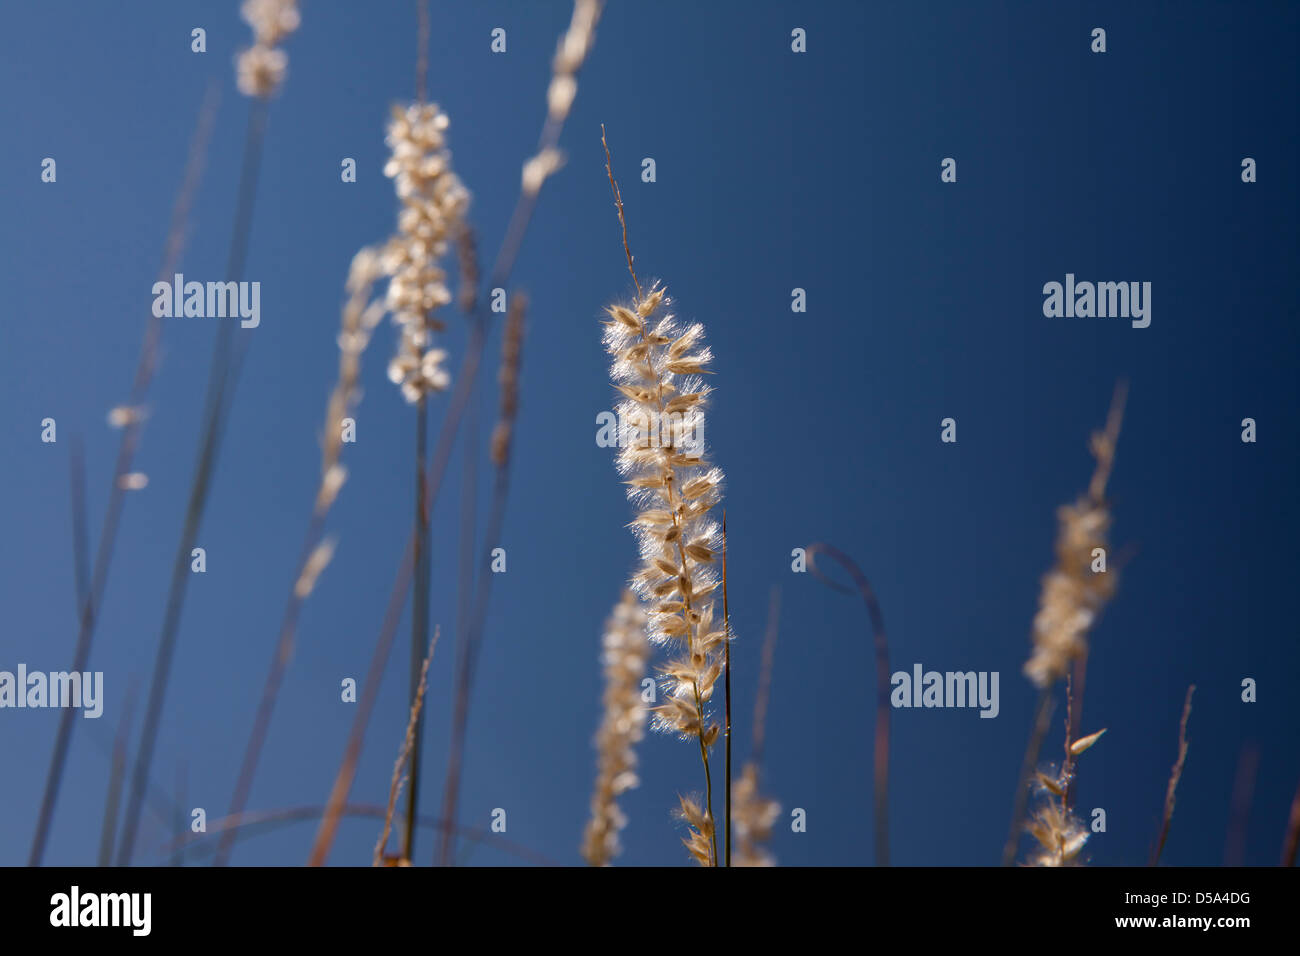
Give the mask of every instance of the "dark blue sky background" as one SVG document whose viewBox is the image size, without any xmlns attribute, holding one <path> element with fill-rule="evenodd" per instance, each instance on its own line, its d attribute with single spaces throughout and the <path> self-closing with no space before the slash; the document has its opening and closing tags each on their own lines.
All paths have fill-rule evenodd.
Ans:
<svg viewBox="0 0 1300 956">
<path fill-rule="evenodd" d="M 1121 377 L 1132 387 L 1112 485 L 1116 546 L 1132 551 L 1117 596 L 1094 633 L 1083 728 L 1110 732 L 1080 763 L 1079 806 L 1106 808 L 1109 828 L 1088 844 L 1096 864 L 1141 864 L 1156 833 L 1185 687 L 1197 683 L 1190 749 L 1165 862 L 1222 863 L 1236 766 L 1248 747 L 1259 755 L 1244 861 L 1274 863 L 1300 769 L 1297 630 L 1296 153 L 1298 7 L 1289 4 L 613 3 L 607 8 L 562 142 L 570 162 L 546 187 L 513 279 L 531 298 L 504 576 L 498 576 L 472 714 L 461 819 L 478 826 L 506 807 L 509 839 L 574 864 L 593 778 L 601 627 L 635 558 L 628 507 L 594 420 L 612 402 L 597 320 L 603 305 L 630 292 L 598 135 L 607 124 L 640 274 L 664 279 L 684 315 L 704 322 L 717 359 L 708 438 L 726 475 L 739 754 L 745 753 L 770 587 L 783 588 L 765 787 L 784 807 L 807 810 L 806 834 L 780 824 L 771 848 L 785 865 L 871 862 L 870 751 L 874 679 L 861 605 L 790 569 L 790 549 L 825 538 L 854 556 L 876 587 L 889 628 L 892 667 L 1001 672 L 1001 715 L 990 721 L 964 710 L 894 711 L 891 835 L 897 864 L 994 864 L 999 858 L 1035 695 L 1020 674 L 1042 574 L 1051 564 L 1056 508 L 1084 490 L 1093 466 L 1086 447 Z M 232 2 L 49 3 L 4 3 L 0 33 L 0 259 L 4 264 L 0 669 L 67 669 L 76 637 L 67 460 L 74 435 L 85 439 L 91 529 L 98 536 L 118 438 L 104 416 L 126 399 L 173 199 L 204 87 L 216 75 L 224 91 L 183 269 L 189 279 L 222 279 L 248 102 L 234 90 L 232 56 L 250 37 Z M 225 814 L 316 485 L 323 402 L 334 381 L 342 285 L 351 255 L 394 231 L 396 203 L 382 169 L 387 108 L 414 95 L 414 5 L 313 2 L 288 43 L 289 80 L 272 108 L 246 278 L 262 282 L 261 309 L 202 532 L 209 570 L 191 581 L 154 773 L 169 792 L 183 767 L 187 805 Z M 329 520 L 340 547 L 309 604 L 250 805 L 257 810 L 325 801 L 354 711 L 337 692 L 343 676 L 363 677 L 409 527 L 413 414 L 383 375 L 396 335 L 385 323 L 366 355 L 358 443 L 344 448 L 351 476 Z M 138 465 L 151 482 L 129 498 L 91 663 L 108 681 L 105 717 L 78 722 L 47 863 L 93 863 L 108 775 L 108 748 L 130 685 L 147 686 L 189 482 L 216 319 L 168 319 Z M 551 54 L 570 16 L 568 3 L 433 3 L 429 94 L 451 114 L 450 143 L 487 261 L 498 245 L 542 121 Z M 450 710 L 461 451 L 435 511 L 432 614 L 445 636 L 431 671 L 423 811 L 438 813 Z M 640 747 L 644 785 L 626 797 L 625 863 L 681 864 L 674 793 L 701 787 L 697 751 L 653 735 Z M 58 718 L 56 711 L 0 711 L 0 864 L 25 861 Z M 1042 316 L 1042 285 L 1065 277 L 1153 283 L 1152 325 Z M 382 803 L 406 719 L 406 628 L 401 632 L 352 797 Z M 241 843 L 236 863 L 300 864 L 315 828 L 302 823 Z M 332 861 L 367 863 L 378 823 L 346 822 Z M 149 817 L 137 861 L 159 862 L 167 825 Z M 495 412 L 494 373 L 484 376 L 477 455 Z M 447 340 L 455 371 L 466 346 L 455 314 Z M 486 843 L 470 863 L 515 862 Z M 939 421 L 957 419 L 959 443 L 940 444 Z M 958 183 L 939 183 L 942 158 L 958 159 Z M 190 53 L 191 27 L 206 27 L 208 53 Z M 58 444 L 38 440 L 43 417 L 58 419 Z M 508 30 L 508 53 L 488 52 L 494 26 Z M 342 157 L 357 158 L 358 183 L 340 183 Z M 1258 703 L 1239 701 L 1243 677 L 1259 680 Z M 790 52 L 791 28 L 807 29 L 808 53 Z M 58 183 L 39 181 L 44 156 L 58 160 Z M 1095 26 L 1107 29 L 1108 53 L 1088 51 Z M 808 312 L 790 312 L 791 288 L 807 289 Z M 1240 182 L 1244 156 L 1258 160 L 1259 182 Z M 1258 443 L 1239 441 L 1243 417 L 1258 421 Z M 657 183 L 638 181 L 645 156 L 657 160 Z"/>
</svg>

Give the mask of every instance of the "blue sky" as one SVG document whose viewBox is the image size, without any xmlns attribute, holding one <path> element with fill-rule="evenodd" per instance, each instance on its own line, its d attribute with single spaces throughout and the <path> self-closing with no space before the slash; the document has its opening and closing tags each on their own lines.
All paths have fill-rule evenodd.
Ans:
<svg viewBox="0 0 1300 956">
<path fill-rule="evenodd" d="M 612 402 L 598 322 L 603 305 L 631 293 L 599 143 L 607 124 L 639 272 L 665 281 L 683 315 L 704 323 L 717 360 L 708 439 L 726 475 L 739 754 L 745 753 L 770 587 L 783 589 L 764 782 L 784 810 L 806 809 L 807 833 L 779 825 L 771 849 L 785 865 L 870 863 L 870 753 L 874 678 L 861 605 L 790 569 L 791 549 L 825 538 L 853 556 L 873 582 L 889 626 L 892 667 L 1001 672 L 1001 711 L 993 721 L 959 709 L 894 711 L 891 840 L 896 864 L 981 865 L 998 861 L 1035 695 L 1020 673 L 1041 576 L 1051 564 L 1056 508 L 1084 490 L 1092 468 L 1086 445 L 1121 377 L 1131 391 L 1112 484 L 1117 549 L 1129 555 L 1118 594 L 1094 632 L 1083 725 L 1110 731 L 1081 763 L 1079 805 L 1107 809 L 1108 829 L 1088 844 L 1098 865 L 1141 864 L 1155 836 L 1186 684 L 1198 684 L 1167 864 L 1222 863 L 1234 780 L 1243 751 L 1259 753 L 1243 860 L 1274 863 L 1300 770 L 1293 584 L 1297 571 L 1296 219 L 1297 9 L 1276 4 L 614 3 L 603 18 L 562 143 L 569 163 L 546 187 L 511 283 L 531 297 L 504 575 L 497 578 L 474 699 L 461 819 L 480 826 L 506 807 L 509 838 L 562 863 L 575 863 L 593 775 L 601 628 L 636 557 L 628 506 L 594 421 Z M 216 76 L 223 94 L 182 271 L 194 279 L 222 278 L 248 103 L 234 88 L 232 57 L 249 39 L 234 3 L 148 2 L 112 6 L 54 1 L 5 7 L 1 34 L 0 248 L 8 286 L 0 384 L 4 436 L 0 668 L 66 669 L 76 636 L 68 457 L 74 435 L 85 440 L 91 536 L 98 536 L 118 437 L 104 418 L 127 394 L 172 204 L 204 88 Z M 414 5 L 303 3 L 301 29 L 288 40 L 289 80 L 272 105 L 246 278 L 261 281 L 261 304 L 202 532 L 209 570 L 191 582 L 153 775 L 215 820 L 227 807 L 318 478 L 317 434 L 336 368 L 335 334 L 350 257 L 393 232 L 396 203 L 382 169 L 387 108 L 414 95 Z M 385 323 L 366 356 L 358 442 L 344 449 L 351 476 L 329 520 L 340 548 L 308 605 L 250 806 L 263 809 L 324 802 L 353 716 L 338 681 L 363 676 L 409 527 L 413 414 L 383 375 L 396 335 Z M 108 683 L 104 718 L 79 721 L 46 862 L 94 862 L 113 738 L 129 688 L 147 686 L 194 457 L 215 319 L 169 319 L 138 462 L 150 485 L 129 497 L 91 662 Z M 542 121 L 551 53 L 570 16 L 567 3 L 433 3 L 429 96 L 448 111 L 455 167 L 468 188 L 485 261 L 497 249 Z M 644 784 L 626 797 L 625 863 L 682 864 L 674 794 L 700 788 L 697 752 L 653 735 L 640 746 Z M 0 864 L 25 861 L 57 721 L 55 711 L 1 711 Z M 1043 317 L 1041 288 L 1065 278 L 1152 282 L 1152 324 Z M 406 628 L 402 629 L 353 796 L 382 803 L 406 718 Z M 432 621 L 455 628 L 462 440 L 434 516 Z M 437 814 L 451 703 L 452 641 L 445 640 L 431 670 L 422 811 Z M 238 864 L 299 864 L 315 828 L 301 823 L 241 843 Z M 379 827 L 355 820 L 342 828 L 332 861 L 366 863 Z M 491 373 L 478 393 L 480 474 L 496 399 Z M 160 862 L 166 826 L 149 821 L 137 862 Z M 452 371 L 466 350 L 461 318 L 448 315 Z M 486 842 L 467 855 L 472 864 L 516 862 Z M 39 442 L 42 418 L 58 420 L 58 443 Z M 942 418 L 958 420 L 958 443 L 939 442 Z M 1258 703 L 1240 702 L 1242 678 L 1259 680 Z M 358 182 L 340 183 L 341 158 L 357 159 Z M 207 54 L 190 52 L 192 27 L 207 29 Z M 958 182 L 940 183 L 942 158 L 958 160 Z M 657 182 L 638 181 L 641 158 L 656 159 Z M 1257 419 L 1258 442 L 1240 442 L 1242 418 Z M 58 161 L 57 184 L 39 181 L 45 156 Z M 495 26 L 507 29 L 507 53 L 488 50 Z M 1259 182 L 1241 183 L 1245 156 L 1258 160 Z M 1107 29 L 1107 53 L 1088 51 L 1096 26 Z M 792 28 L 807 30 L 807 53 L 790 52 Z M 807 290 L 807 313 L 790 312 L 792 288 Z"/>
</svg>

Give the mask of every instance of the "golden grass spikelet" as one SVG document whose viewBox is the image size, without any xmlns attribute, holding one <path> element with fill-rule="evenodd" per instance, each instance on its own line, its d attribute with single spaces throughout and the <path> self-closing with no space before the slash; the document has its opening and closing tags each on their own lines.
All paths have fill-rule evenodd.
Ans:
<svg viewBox="0 0 1300 956">
<path fill-rule="evenodd" d="M 682 655 L 663 669 L 668 699 L 656 709 L 656 728 L 693 736 L 705 732 L 706 717 L 702 705 L 710 699 L 720 670 L 719 655 L 726 637 L 724 630 L 713 628 L 713 603 L 701 600 L 720 584 L 713 560 L 721 548 L 720 530 L 707 514 L 721 499 L 723 474 L 704 459 L 702 444 L 707 389 L 694 377 L 712 357 L 707 349 L 699 350 L 689 366 L 696 371 L 684 372 L 673 350 L 694 347 L 703 337 L 702 325 L 682 326 L 668 310 L 670 303 L 663 288 L 656 286 L 629 305 L 611 305 L 603 339 L 612 359 L 612 377 L 623 398 L 615 414 L 624 426 L 618 464 L 639 513 L 631 524 L 641 549 L 642 565 L 632 583 L 650 608 L 650 639 L 680 649 Z M 668 413 L 669 397 L 690 394 L 692 399 Z"/>
<path fill-rule="evenodd" d="M 1080 865 L 1079 856 L 1089 836 L 1089 831 L 1078 818 L 1055 799 L 1051 799 L 1036 809 L 1029 822 L 1028 829 L 1040 845 L 1027 861 L 1027 865 L 1039 867 L 1058 867 Z"/>
<path fill-rule="evenodd" d="M 584 833 L 581 852 L 591 866 L 608 866 L 621 851 L 619 833 L 626 824 L 626 818 L 616 802 L 620 794 L 638 785 L 635 746 L 644 736 L 647 709 L 640 693 L 649 655 L 649 646 L 646 635 L 646 613 L 630 590 L 626 590 L 606 624 L 602 654 L 606 685 L 603 699 L 604 715 L 595 740 L 598 754 L 598 771 L 591 803 L 591 816 Z"/>
<path fill-rule="evenodd" d="M 671 304 L 663 288 L 656 285 L 629 305 L 610 306 L 604 334 L 605 347 L 612 358 L 612 381 L 623 397 L 615 412 L 620 425 L 620 451 L 616 462 L 638 513 L 631 525 L 639 544 L 642 564 L 631 583 L 649 608 L 648 625 L 651 641 L 673 648 L 672 658 L 659 670 L 665 696 L 654 710 L 654 729 L 698 739 L 707 774 L 708 750 L 717 738 L 718 728 L 708 720 L 707 706 L 722 670 L 722 651 L 728 638 L 723 627 L 714 628 L 714 605 L 708 598 L 721 582 L 714 557 L 722 552 L 721 532 L 708 513 L 720 502 L 724 474 L 706 461 L 703 445 L 704 414 L 708 391 L 699 378 L 712 358 L 708 348 L 701 348 L 702 325 L 683 326 L 669 311 Z M 693 857 L 708 864 L 712 861 L 712 818 L 706 833 L 699 824 L 706 816 L 685 812 L 685 818 L 694 830 L 686 844 Z"/>
<path fill-rule="evenodd" d="M 1069 803 L 1074 773 L 1072 759 L 1092 747 L 1106 733 L 1105 729 L 1074 741 L 1066 747 L 1067 762 L 1051 774 L 1040 771 L 1035 774 L 1035 788 L 1040 802 L 1031 815 L 1026 828 L 1039 844 L 1026 861 L 1028 866 L 1053 867 L 1081 865 L 1083 861 L 1080 855 L 1090 834 L 1088 827 L 1072 812 Z"/>
<path fill-rule="evenodd" d="M 640 545 L 642 565 L 630 582 L 650 609 L 650 640 L 677 648 L 677 656 L 661 669 L 666 700 L 655 709 L 654 727 L 697 739 L 706 785 L 703 811 L 683 800 L 682 811 L 693 832 L 685 842 L 690 855 L 705 865 L 718 866 L 719 856 L 712 812 L 712 779 L 708 752 L 720 730 L 709 722 L 706 707 L 722 669 L 721 651 L 728 646 L 729 628 L 712 630 L 713 604 L 706 598 L 723 582 L 710 559 L 724 548 L 722 531 L 706 515 L 721 500 L 722 471 L 709 467 L 703 453 L 704 406 L 708 391 L 700 378 L 713 358 L 707 348 L 697 348 L 704 334 L 702 325 L 683 326 L 673 315 L 665 289 L 657 283 L 645 290 L 636 276 L 620 191 L 614 176 L 607 138 L 602 124 L 606 169 L 617 211 L 628 268 L 636 291 L 631 305 L 609 306 L 603 341 L 612 358 L 611 380 L 624 396 L 614 412 L 619 425 L 617 464 L 641 517 L 630 524 Z M 668 411 L 668 403 L 684 393 L 697 397 L 680 410 Z M 689 501 L 681 491 L 688 484 L 696 494 Z M 690 347 L 698 349 L 690 357 L 681 354 Z"/>
<path fill-rule="evenodd" d="M 712 847 L 712 839 L 714 832 L 713 818 L 694 797 L 679 796 L 679 808 L 676 814 L 690 826 L 690 833 L 682 841 L 692 858 L 701 866 L 713 866 Z"/>
<path fill-rule="evenodd" d="M 1095 744 L 1106 731 L 1104 727 L 1102 730 L 1086 736 L 1077 740 L 1070 744 L 1069 751 L 1072 755 L 1077 755 L 1082 753 Z"/>
</svg>

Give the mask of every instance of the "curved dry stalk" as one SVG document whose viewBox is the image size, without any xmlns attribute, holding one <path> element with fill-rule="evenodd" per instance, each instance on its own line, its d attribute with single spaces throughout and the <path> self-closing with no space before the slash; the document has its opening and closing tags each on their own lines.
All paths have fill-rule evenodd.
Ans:
<svg viewBox="0 0 1300 956">
<path fill-rule="evenodd" d="M 876 668 L 876 723 L 873 747 L 876 864 L 880 866 L 889 866 L 888 815 L 889 734 L 890 721 L 888 644 L 881 609 L 870 583 L 857 564 L 837 547 L 818 541 L 805 549 L 809 569 L 828 586 L 841 593 L 852 593 L 852 589 L 836 582 L 821 572 L 816 563 L 816 555 L 823 552 L 843 567 L 850 575 L 867 611 L 873 636 Z"/>
<path fill-rule="evenodd" d="M 151 314 L 143 337 L 128 403 L 112 410 L 109 422 L 123 429 L 89 585 L 78 585 L 78 634 L 71 671 L 84 671 L 90 656 L 99 609 L 107 583 L 126 492 L 131 489 L 123 479 L 130 473 L 145 416 L 144 406 L 157 364 L 162 318 Z M 208 84 L 190 144 L 182 183 L 176 195 L 159 272 L 159 281 L 170 280 L 185 248 L 190 210 L 199 185 L 220 96 L 220 87 L 215 80 Z M 41 865 L 74 728 L 73 709 L 62 710 L 28 861 L 29 867 Z"/>
<path fill-rule="evenodd" d="M 1175 805 L 1176 788 L 1181 778 L 1188 750 L 1187 731 L 1195 685 L 1188 686 L 1179 727 L 1179 742 L 1177 758 L 1172 768 L 1167 788 L 1160 831 L 1149 865 L 1156 866 L 1162 853 L 1168 834 Z"/>
</svg>

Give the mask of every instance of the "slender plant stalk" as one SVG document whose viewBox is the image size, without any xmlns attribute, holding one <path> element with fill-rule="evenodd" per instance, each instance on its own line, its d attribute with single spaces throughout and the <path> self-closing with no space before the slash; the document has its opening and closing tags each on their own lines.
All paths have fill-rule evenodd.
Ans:
<svg viewBox="0 0 1300 956">
<path fill-rule="evenodd" d="M 70 476 L 76 608 L 80 608 L 85 604 L 89 585 L 89 549 L 87 535 L 84 446 L 78 435 L 73 441 L 70 459 Z M 111 752 L 109 781 L 102 824 L 98 866 L 105 867 L 111 864 L 118 808 L 127 759 L 127 742 L 135 692 L 134 686 L 128 686 L 123 712 L 117 727 Z"/>
<path fill-rule="evenodd" d="M 781 599 L 781 588 L 775 584 L 770 591 L 768 617 L 761 655 L 760 674 L 754 709 L 751 754 L 751 762 L 757 767 L 761 767 L 765 750 L 766 735 L 765 731 L 767 710 L 769 705 L 775 646 L 779 630 L 779 622 Z"/>
<path fill-rule="evenodd" d="M 151 314 L 141 345 L 128 405 L 120 409 L 123 428 L 88 592 L 78 598 L 79 622 L 72 672 L 85 672 L 92 646 L 97 615 L 106 587 L 127 487 L 123 479 L 130 471 L 140 439 L 140 431 L 144 417 L 143 407 L 156 367 L 163 320 Z M 214 80 L 208 85 L 190 144 L 183 180 L 176 196 L 159 272 L 159 281 L 170 280 L 185 247 L 190 209 L 199 184 L 219 99 L 219 87 Z M 27 865 L 41 865 L 75 724 L 72 708 L 62 710 Z M 79 594 L 86 589 L 79 584 Z"/>
<path fill-rule="evenodd" d="M 477 438 L 478 398 L 477 393 L 469 409 L 463 454 L 458 551 L 458 569 L 459 581 L 457 598 L 456 687 L 447 770 L 444 777 L 443 820 L 455 819 L 467 715 L 471 664 L 469 643 L 473 638 L 474 623 L 471 616 L 476 587 L 475 532 L 477 513 L 477 468 L 478 446 Z M 446 829 L 439 834 L 439 843 L 433 859 L 442 866 L 450 866 L 454 852 L 453 831 Z"/>
<path fill-rule="evenodd" d="M 1065 748 L 1065 753 L 1062 765 L 1061 777 L 1065 782 L 1065 790 L 1062 802 L 1066 810 L 1072 809 L 1076 777 L 1074 770 L 1077 755 L 1071 745 L 1079 736 L 1088 658 L 1088 652 L 1086 648 L 1073 664 L 1073 672 L 1067 681 L 1067 710 Z"/>
<path fill-rule="evenodd" d="M 732 779 L 731 694 L 731 633 L 727 585 L 728 558 L 726 513 L 724 508 L 722 525 L 723 547 L 723 582 L 724 628 L 726 635 L 726 642 L 724 646 L 725 696 L 724 739 L 726 783 L 724 816 L 725 820 L 724 847 L 725 867 L 731 867 L 732 817 Z"/>
<path fill-rule="evenodd" d="M 453 713 L 452 742 L 444 778 L 443 821 L 454 821 L 459 777 L 460 758 L 457 744 L 463 746 L 463 728 L 467 677 L 464 672 L 468 663 L 465 657 L 465 642 L 472 639 L 463 623 L 468 615 L 462 586 L 457 615 L 457 667 L 459 672 Z M 479 273 L 476 235 L 467 224 L 457 237 L 457 249 L 460 277 L 458 293 L 459 307 L 470 322 L 474 320 L 477 303 Z M 465 571 L 466 561 L 472 561 L 472 537 L 473 517 L 465 518 L 464 511 L 475 508 L 472 487 L 475 483 L 472 451 L 467 449 L 465 468 L 462 480 L 461 571 L 462 584 L 473 577 Z M 457 829 L 449 822 L 439 833 L 435 861 L 448 865 L 454 844 L 449 848 Z M 467 540 L 470 544 L 470 557 L 466 557 Z M 471 421 L 470 434 L 475 430 Z"/>
<path fill-rule="evenodd" d="M 889 701 L 890 681 L 888 646 L 883 618 L 876 596 L 866 577 L 856 563 L 837 547 L 821 542 L 806 547 L 808 567 L 827 585 L 842 593 L 852 593 L 851 589 L 834 581 L 818 570 L 815 557 L 822 552 L 834 560 L 850 574 L 867 610 L 874 642 L 876 670 L 876 714 L 873 750 L 874 758 L 874 805 L 876 865 L 888 867 L 889 862 L 888 819 L 888 796 L 890 705 Z"/>
<path fill-rule="evenodd" d="M 143 799 L 171 669 L 190 572 L 191 552 L 198 534 L 220 448 L 225 415 L 233 401 L 244 349 L 232 360 L 233 322 L 220 323 L 209 372 L 202 438 L 179 544 L 175 555 L 147 705 L 118 852 L 118 866 L 126 866 L 131 862 Z M 251 102 L 226 272 L 227 281 L 239 281 L 243 274 L 251 228 L 269 101 L 260 97 Z"/>
<path fill-rule="evenodd" d="M 484 538 L 484 550 L 476 581 L 472 572 L 462 576 L 474 585 L 474 605 L 467 616 L 468 623 L 463 650 L 458 653 L 458 672 L 442 814 L 444 821 L 455 821 L 467 731 L 468 712 L 476 666 L 485 630 L 488 604 L 494 574 L 491 567 L 495 550 L 500 544 L 508 495 L 512 456 L 514 425 L 518 407 L 519 379 L 527 298 L 520 292 L 511 297 L 502 349 L 503 353 L 500 372 L 501 400 L 500 416 L 492 437 L 491 454 L 495 469 L 492 503 Z M 441 833 L 437 860 L 442 867 L 452 865 L 455 849 L 455 832 L 449 827 Z M 462 543 L 473 540 L 462 527 Z M 472 484 L 473 472 L 467 469 L 465 481 Z M 462 554 L 462 568 L 467 565 Z"/>
<path fill-rule="evenodd" d="M 100 848 L 97 865 L 102 868 L 111 865 L 120 803 L 128 760 L 128 741 L 136 694 L 133 682 L 126 695 L 123 712 L 118 724 L 112 750 L 109 782 L 101 828 Z"/>
<path fill-rule="evenodd" d="M 417 704 L 424 676 L 416 677 L 420 667 L 419 658 L 428 629 L 428 605 L 431 568 L 430 563 L 431 532 L 425 478 L 427 434 L 427 395 L 421 394 L 417 406 L 415 453 L 416 457 L 414 529 L 413 533 L 416 589 L 412 612 L 411 657 L 409 672 L 409 699 L 412 727 L 409 732 L 410 786 L 408 791 L 402 843 L 402 858 L 409 861 L 413 858 L 421 764 L 423 717 Z M 416 0 L 417 28 L 416 101 L 422 104 L 427 100 L 428 47 L 430 32 L 430 13 L 427 0 Z M 378 855 L 387 841 L 389 821 L 386 822 Z"/>
<path fill-rule="evenodd" d="M 1160 831 L 1149 865 L 1155 867 L 1158 863 L 1167 839 L 1175 806 L 1175 798 L 1176 790 L 1182 774 L 1188 750 L 1187 731 L 1195 685 L 1189 685 L 1186 695 L 1179 727 L 1179 741 L 1177 758 L 1172 768 L 1167 788 Z"/>
<path fill-rule="evenodd" d="M 1224 867 L 1235 867 L 1243 864 L 1250 812 L 1258 766 L 1259 748 L 1251 741 L 1241 751 L 1235 776 L 1230 805 L 1230 817 L 1225 840 Z"/>
<path fill-rule="evenodd" d="M 417 14 L 417 46 L 416 79 L 415 85 L 417 102 L 426 102 L 427 94 L 428 51 L 431 24 L 428 0 L 416 0 Z"/>
<path fill-rule="evenodd" d="M 74 436 L 69 461 L 74 563 L 74 580 L 76 603 L 78 610 L 85 604 L 89 581 L 87 525 L 85 486 L 85 472 L 84 447 L 80 436 Z"/>
<path fill-rule="evenodd" d="M 412 613 L 410 685 L 409 691 L 413 728 L 412 737 L 410 783 L 407 794 L 401 858 L 412 861 L 416 828 L 421 762 L 422 714 L 417 705 L 422 681 L 420 661 L 422 657 L 428 631 L 430 573 L 430 518 L 425 481 L 427 427 L 427 399 L 422 394 L 417 405 L 414 533 L 416 542 L 415 557 L 415 588 Z"/>
<path fill-rule="evenodd" d="M 1030 780 L 1037 764 L 1043 741 L 1050 726 L 1051 715 L 1055 705 L 1050 688 L 1043 688 L 1039 693 L 1030 735 L 1022 761 L 1015 795 L 1013 799 L 1013 811 L 1007 839 L 1004 844 L 1001 866 L 1013 866 L 1023 830 L 1023 823 L 1028 802 Z"/>
</svg>

